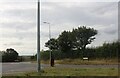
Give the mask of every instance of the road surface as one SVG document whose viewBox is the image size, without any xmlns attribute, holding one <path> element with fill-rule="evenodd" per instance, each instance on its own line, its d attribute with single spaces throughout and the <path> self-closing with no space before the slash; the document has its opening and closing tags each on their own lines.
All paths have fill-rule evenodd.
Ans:
<svg viewBox="0 0 120 78">
<path fill-rule="evenodd" d="M 24 62 L 19 62 L 17 63 L 3 63 L 2 66 L 2 72 L 3 74 L 7 74 L 21 72 L 34 71 L 38 70 L 37 69 L 37 64 L 36 63 Z M 118 68 L 118 65 L 70 65 L 60 64 L 56 64 L 55 67 L 58 68 Z M 47 64 L 42 64 L 41 66 L 42 70 L 44 68 L 51 67 Z"/>
</svg>

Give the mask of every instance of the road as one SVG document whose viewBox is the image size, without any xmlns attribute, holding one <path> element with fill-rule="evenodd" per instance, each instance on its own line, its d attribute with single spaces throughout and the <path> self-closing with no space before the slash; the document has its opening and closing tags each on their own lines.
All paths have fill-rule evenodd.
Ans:
<svg viewBox="0 0 120 78">
<path fill-rule="evenodd" d="M 19 62 L 17 63 L 3 63 L 2 66 L 2 72 L 3 74 L 7 74 L 21 72 L 34 71 L 38 70 L 37 69 L 37 64 L 36 63 L 24 62 Z M 58 68 L 118 68 L 118 65 L 70 65 L 60 64 L 56 64 L 55 67 Z M 47 64 L 43 64 L 41 65 L 42 69 L 49 67 L 51 67 Z"/>
</svg>

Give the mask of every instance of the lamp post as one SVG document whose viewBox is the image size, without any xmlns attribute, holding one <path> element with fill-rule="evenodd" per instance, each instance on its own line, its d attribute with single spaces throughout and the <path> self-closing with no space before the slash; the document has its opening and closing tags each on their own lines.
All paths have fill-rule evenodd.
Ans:
<svg viewBox="0 0 120 78">
<path fill-rule="evenodd" d="M 38 65 L 37 70 L 39 73 L 41 69 L 40 58 L 40 1 L 38 0 L 38 7 L 37 16 L 38 14 L 37 19 L 37 62 L 38 64 L 37 67 Z"/>
<path fill-rule="evenodd" d="M 50 66 L 54 67 L 52 66 L 54 66 L 53 62 L 52 51 L 50 49 Z M 50 23 L 49 22 L 42 22 L 49 25 L 49 39 L 51 39 L 51 31 L 50 28 L 51 30 Z"/>
<path fill-rule="evenodd" d="M 51 33 L 50 28 L 51 30 L 50 25 L 50 23 L 48 22 L 42 22 L 49 25 L 49 39 L 51 39 Z"/>
</svg>

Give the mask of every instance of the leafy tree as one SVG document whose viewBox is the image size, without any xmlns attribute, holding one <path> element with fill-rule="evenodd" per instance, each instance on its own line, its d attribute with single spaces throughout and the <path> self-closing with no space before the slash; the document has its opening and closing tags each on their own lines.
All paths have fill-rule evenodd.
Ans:
<svg viewBox="0 0 120 78">
<path fill-rule="evenodd" d="M 66 53 L 66 55 L 68 55 L 68 56 L 72 56 L 73 54 L 72 52 L 73 52 L 73 50 L 79 50 L 79 51 L 82 51 L 82 55 L 86 55 L 86 53 L 84 51 L 86 47 L 86 45 L 90 44 L 96 38 L 94 37 L 97 34 L 97 30 L 94 29 L 92 28 L 87 28 L 88 27 L 82 26 L 82 27 L 78 27 L 78 28 L 72 30 L 72 32 L 69 31 L 64 31 L 59 35 L 58 39 L 51 39 L 45 45 L 47 47 L 52 50 L 52 49 L 57 49 L 57 50 L 60 49 L 62 52 Z M 85 54 L 83 54 L 83 51 Z"/>
<path fill-rule="evenodd" d="M 17 51 L 13 50 L 15 49 L 9 48 L 11 49 L 5 49 L 7 50 L 3 52 L 2 57 L 2 61 L 5 62 L 12 62 L 16 60 L 17 60 L 18 55 Z"/>
<path fill-rule="evenodd" d="M 45 43 L 45 46 L 49 48 L 51 50 L 58 50 L 59 49 L 58 40 L 53 38 L 49 40 L 47 40 L 49 41 Z"/>
<path fill-rule="evenodd" d="M 59 35 L 58 40 L 59 46 L 61 50 L 61 51 L 66 52 L 72 50 L 72 43 L 71 36 L 71 32 L 67 31 L 64 31 L 64 33 L 63 31 L 61 35 Z"/>
<path fill-rule="evenodd" d="M 81 49 L 83 50 L 87 47 L 85 46 L 89 44 L 96 38 L 94 37 L 97 33 L 97 30 L 95 30 L 92 28 L 88 28 L 84 26 L 80 27 L 76 28 L 78 29 L 73 29 L 72 33 L 74 37 L 73 40 L 74 38 L 73 42 L 74 40 L 74 45 L 73 43 L 74 48 Z"/>
<path fill-rule="evenodd" d="M 116 41 L 118 42 L 109 43 L 105 43 L 101 46 L 95 48 L 96 52 L 95 50 L 95 55 L 97 55 L 92 57 L 103 58 L 118 58 L 119 54 L 118 54 L 120 46 L 119 48 L 120 44 L 120 42 Z"/>
</svg>

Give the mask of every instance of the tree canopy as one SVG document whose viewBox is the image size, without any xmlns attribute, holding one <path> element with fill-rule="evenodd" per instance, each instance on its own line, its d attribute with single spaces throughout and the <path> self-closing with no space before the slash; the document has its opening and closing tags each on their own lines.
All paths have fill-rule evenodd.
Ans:
<svg viewBox="0 0 120 78">
<path fill-rule="evenodd" d="M 51 50 L 57 50 L 59 48 L 58 44 L 58 40 L 53 38 L 49 40 L 47 40 L 49 41 L 45 43 L 46 48 L 47 47 Z"/>
<path fill-rule="evenodd" d="M 94 42 L 92 41 L 96 38 L 94 37 L 97 33 L 97 30 L 96 30 L 92 28 L 88 28 L 84 26 L 82 27 L 78 27 L 77 29 L 73 29 L 72 33 L 74 37 L 73 36 L 74 42 L 73 46 L 74 44 L 74 48 L 81 49 L 85 49 L 86 45 L 90 44 L 92 42 Z"/>
<path fill-rule="evenodd" d="M 47 42 L 46 42 L 45 46 L 49 48 L 50 49 L 60 49 L 61 51 L 66 52 L 71 50 L 76 49 L 82 50 L 86 48 L 86 45 L 90 44 L 95 38 L 96 33 L 97 35 L 97 30 L 96 30 L 92 28 L 88 28 L 84 26 L 80 27 L 74 29 L 70 32 L 71 31 L 63 31 L 59 36 L 57 39 L 51 39 Z"/>
<path fill-rule="evenodd" d="M 10 48 L 11 49 L 6 49 L 6 51 L 2 51 L 2 61 L 5 62 L 12 62 L 16 60 L 17 60 L 18 56 L 17 50 L 16 52 L 14 49 Z"/>
<path fill-rule="evenodd" d="M 72 45 L 71 32 L 69 31 L 64 31 L 64 33 L 63 31 L 61 35 L 59 35 L 58 39 L 58 43 L 61 50 L 66 52 L 67 51 L 72 50 Z"/>
</svg>

